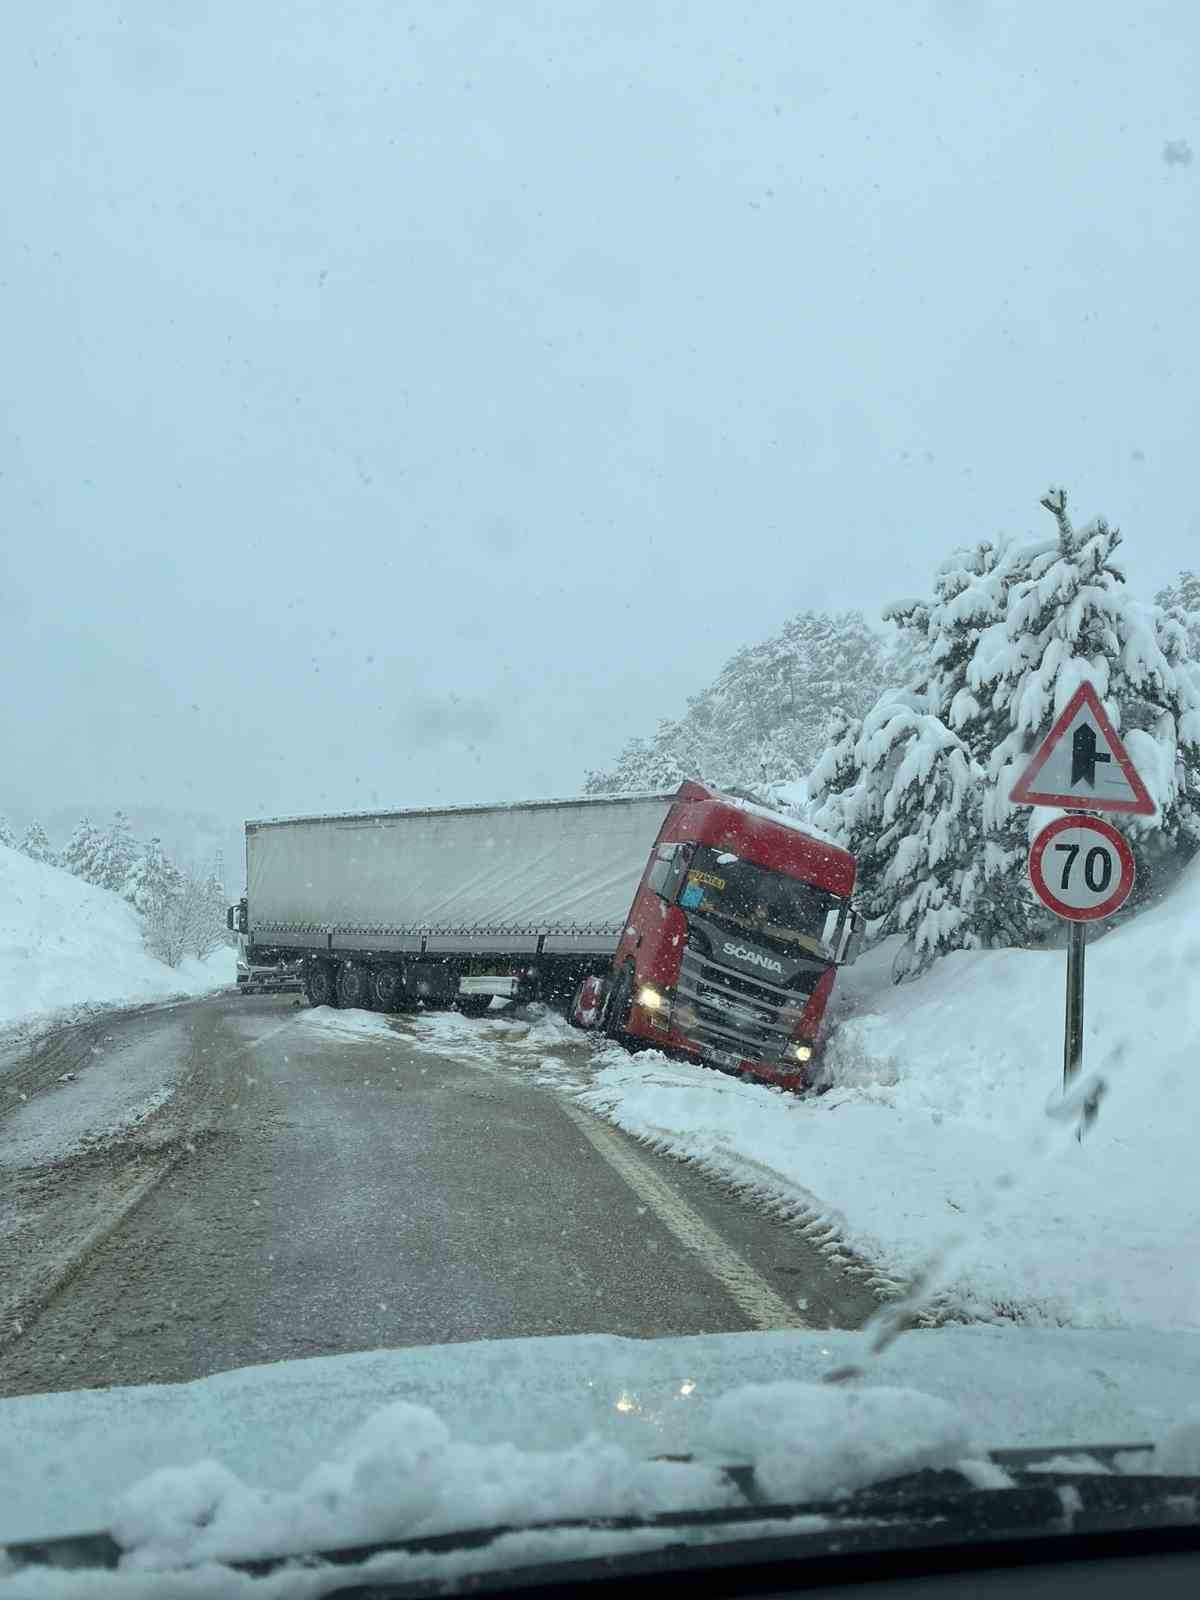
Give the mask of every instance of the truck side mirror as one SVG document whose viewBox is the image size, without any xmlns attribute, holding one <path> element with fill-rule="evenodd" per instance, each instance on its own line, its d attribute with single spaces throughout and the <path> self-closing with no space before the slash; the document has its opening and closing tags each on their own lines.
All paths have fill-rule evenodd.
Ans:
<svg viewBox="0 0 1200 1600">
<path fill-rule="evenodd" d="M 664 898 L 670 903 L 675 902 L 685 879 L 692 857 L 692 847 L 684 842 L 675 846 L 675 851 L 662 892 Z"/>
<path fill-rule="evenodd" d="M 822 933 L 822 942 L 831 953 L 836 965 L 849 965 L 856 959 L 862 944 L 863 924 L 857 912 L 847 903 L 843 902 L 827 914 Z"/>
<path fill-rule="evenodd" d="M 691 856 L 690 847 L 682 842 L 657 846 L 647 880 L 647 886 L 662 898 L 673 903 L 685 875 Z"/>
<path fill-rule="evenodd" d="M 854 963 L 861 952 L 864 940 L 866 925 L 865 920 L 854 908 L 848 908 L 847 921 L 838 962 L 839 965 L 849 965 Z"/>
<path fill-rule="evenodd" d="M 227 909 L 226 918 L 226 926 L 228 931 L 235 931 L 235 916 L 238 910 L 237 906 L 231 906 Z"/>
</svg>

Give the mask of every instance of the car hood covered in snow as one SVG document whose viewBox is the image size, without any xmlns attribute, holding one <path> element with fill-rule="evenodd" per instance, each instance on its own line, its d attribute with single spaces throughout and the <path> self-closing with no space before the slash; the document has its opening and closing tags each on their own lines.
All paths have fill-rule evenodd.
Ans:
<svg viewBox="0 0 1200 1600">
<path fill-rule="evenodd" d="M 516 1453 L 619 1449 L 621 1457 L 689 1456 L 709 1461 L 747 1456 L 744 1422 L 763 1412 L 761 1404 L 720 1401 L 751 1385 L 821 1385 L 834 1370 L 863 1359 L 862 1334 L 779 1331 L 637 1341 L 595 1334 L 379 1351 L 246 1368 L 183 1384 L 46 1394 L 0 1400 L 0 1543 L 111 1528 L 118 1503 L 135 1508 L 148 1475 L 210 1463 L 208 1481 L 288 1495 L 327 1470 L 353 1481 L 353 1455 L 380 1415 L 401 1405 L 434 1414 L 417 1427 L 434 1433 L 419 1446 L 440 1458 L 446 1471 L 488 1446 L 487 1472 L 502 1481 L 506 1457 L 489 1447 L 512 1446 Z M 928 1462 L 961 1453 L 968 1433 L 972 1450 L 1158 1441 L 1189 1407 L 1200 1405 L 1200 1334 L 1183 1332 L 972 1327 L 913 1331 L 870 1362 L 864 1377 L 820 1392 L 826 1395 L 906 1390 L 930 1400 L 914 1430 L 929 1436 Z M 890 1401 L 900 1436 L 912 1437 L 903 1403 Z M 201 1480 L 181 1476 L 185 1500 Z M 897 1466 L 924 1465 L 919 1455 Z"/>
</svg>

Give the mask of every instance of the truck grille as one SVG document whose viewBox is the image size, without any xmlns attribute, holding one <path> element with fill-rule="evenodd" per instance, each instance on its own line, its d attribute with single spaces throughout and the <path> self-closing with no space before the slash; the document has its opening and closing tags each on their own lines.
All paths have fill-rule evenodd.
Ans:
<svg viewBox="0 0 1200 1600">
<path fill-rule="evenodd" d="M 746 1060 L 768 1063 L 780 1060 L 793 1036 L 795 1019 L 806 1003 L 811 990 L 786 989 L 768 981 L 719 966 L 691 942 L 684 953 L 677 988 L 678 1002 L 694 1011 L 695 1020 L 681 1027 L 688 1037 L 701 1046 L 741 1056 Z"/>
</svg>

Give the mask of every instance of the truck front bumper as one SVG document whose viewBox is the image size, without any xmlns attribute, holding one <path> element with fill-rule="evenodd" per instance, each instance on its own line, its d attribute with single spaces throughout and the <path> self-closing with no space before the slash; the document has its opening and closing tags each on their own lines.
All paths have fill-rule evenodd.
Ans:
<svg viewBox="0 0 1200 1600">
<path fill-rule="evenodd" d="M 636 1003 L 631 1008 L 627 1031 L 633 1036 L 670 1054 L 676 1054 L 734 1076 L 749 1076 L 770 1085 L 794 1091 L 808 1087 L 812 1068 L 816 1057 L 816 1046 L 809 1041 L 795 1041 L 808 1044 L 813 1054 L 804 1062 L 765 1062 L 744 1057 L 734 1048 L 727 1051 L 694 1041 L 660 1010 L 651 1010 Z"/>
</svg>

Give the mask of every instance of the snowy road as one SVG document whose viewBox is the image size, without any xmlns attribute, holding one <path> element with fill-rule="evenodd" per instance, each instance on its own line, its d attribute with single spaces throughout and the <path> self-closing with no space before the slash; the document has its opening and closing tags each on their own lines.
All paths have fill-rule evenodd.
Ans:
<svg viewBox="0 0 1200 1600">
<path fill-rule="evenodd" d="M 71 1048 L 73 1079 L 46 1068 L 23 1080 L 39 1092 L 0 1098 L 0 1318 L 0 1393 L 190 1378 L 249 1363 L 381 1347 L 588 1330 L 642 1336 L 785 1326 L 858 1326 L 876 1301 L 793 1230 L 687 1167 L 650 1153 L 577 1102 L 591 1075 L 589 1045 L 566 1032 L 552 1049 L 521 1050 L 530 1029 L 502 1014 L 476 1022 L 454 1016 L 408 1019 L 310 1011 L 290 996 L 224 997 L 113 1019 Z M 91 1107 L 92 1133 L 80 1132 L 83 1108 Z"/>
</svg>

